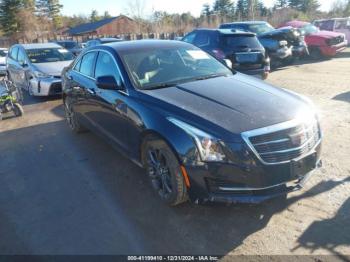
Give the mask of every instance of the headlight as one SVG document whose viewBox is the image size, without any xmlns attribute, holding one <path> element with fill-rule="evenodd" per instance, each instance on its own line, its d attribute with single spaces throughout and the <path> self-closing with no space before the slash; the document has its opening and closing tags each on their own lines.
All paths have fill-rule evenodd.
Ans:
<svg viewBox="0 0 350 262">
<path fill-rule="evenodd" d="M 51 77 L 51 76 L 44 73 L 40 71 L 34 71 L 34 76 L 37 78 L 47 78 Z"/>
<path fill-rule="evenodd" d="M 202 161 L 205 162 L 222 162 L 226 161 L 226 157 L 222 150 L 222 145 L 219 140 L 213 137 L 205 132 L 194 127 L 186 123 L 181 121 L 174 118 L 168 118 L 168 120 L 177 126 L 182 129 L 194 139 Z"/>
<path fill-rule="evenodd" d="M 288 42 L 284 40 L 283 40 L 279 42 L 279 46 L 282 47 L 289 45 L 288 44 Z"/>
</svg>

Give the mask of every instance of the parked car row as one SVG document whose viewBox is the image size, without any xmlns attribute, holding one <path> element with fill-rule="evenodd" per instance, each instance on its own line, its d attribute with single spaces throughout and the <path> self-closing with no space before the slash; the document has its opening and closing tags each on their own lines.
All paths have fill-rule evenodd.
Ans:
<svg viewBox="0 0 350 262">
<path fill-rule="evenodd" d="M 332 57 L 346 48 L 348 44 L 345 33 L 341 32 L 322 31 L 310 23 L 298 21 L 290 21 L 280 26 L 277 30 L 268 23 L 264 21 L 247 21 L 222 24 L 218 29 L 196 29 L 185 36 L 182 40 L 186 42 L 191 43 L 209 53 L 221 61 L 230 60 L 234 69 L 247 74 L 254 75 L 258 75 L 265 79 L 270 71 L 270 66 L 274 68 L 280 65 L 290 64 L 297 58 L 301 58 L 309 55 L 314 59 L 319 59 L 322 57 Z"/>
</svg>

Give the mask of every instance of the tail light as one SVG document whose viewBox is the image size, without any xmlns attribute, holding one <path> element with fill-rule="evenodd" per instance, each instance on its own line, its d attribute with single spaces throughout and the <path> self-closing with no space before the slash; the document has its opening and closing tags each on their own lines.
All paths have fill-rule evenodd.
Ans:
<svg viewBox="0 0 350 262">
<path fill-rule="evenodd" d="M 219 49 L 216 49 L 212 50 L 212 51 L 215 57 L 219 60 L 224 60 L 226 57 L 225 53 L 221 50 Z"/>
</svg>

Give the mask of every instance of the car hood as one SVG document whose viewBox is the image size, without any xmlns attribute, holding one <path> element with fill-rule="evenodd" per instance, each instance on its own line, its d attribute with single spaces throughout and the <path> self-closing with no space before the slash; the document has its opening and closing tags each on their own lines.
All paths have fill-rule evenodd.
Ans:
<svg viewBox="0 0 350 262">
<path fill-rule="evenodd" d="M 294 30 L 293 29 L 292 27 L 283 27 L 285 28 L 276 29 L 266 33 L 262 34 L 259 35 L 259 38 L 265 38 L 279 35 L 283 35 L 288 33 Z"/>
<path fill-rule="evenodd" d="M 54 76 L 60 76 L 62 72 L 63 69 L 68 66 L 73 62 L 71 61 L 61 61 L 59 62 L 41 63 L 37 63 L 33 64 L 36 69 L 46 74 Z"/>
<path fill-rule="evenodd" d="M 307 35 L 310 37 L 311 36 L 315 36 L 327 39 L 330 39 L 341 36 L 344 34 L 330 31 L 318 31 L 320 32 L 309 34 L 311 35 Z"/>
<path fill-rule="evenodd" d="M 143 91 L 143 93 L 155 99 L 154 105 L 161 106 L 162 102 L 166 103 L 165 111 L 174 106 L 171 113 L 183 120 L 198 118 L 194 123 L 202 123 L 208 121 L 216 126 L 232 133 L 239 134 L 243 132 L 276 124 L 288 121 L 293 119 L 302 112 L 310 111 L 310 105 L 299 96 L 282 89 L 274 87 L 262 81 L 249 76 L 238 73 L 231 77 L 223 77 L 187 83 L 168 88 L 163 89 Z M 206 131 L 207 125 L 196 126 Z"/>
</svg>

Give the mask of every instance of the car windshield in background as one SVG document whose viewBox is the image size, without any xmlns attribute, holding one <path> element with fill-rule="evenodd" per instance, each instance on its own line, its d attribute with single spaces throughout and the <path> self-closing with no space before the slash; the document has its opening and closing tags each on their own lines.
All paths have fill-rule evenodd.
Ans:
<svg viewBox="0 0 350 262">
<path fill-rule="evenodd" d="M 72 53 L 65 49 L 53 48 L 47 48 L 43 49 L 34 49 L 26 50 L 28 57 L 32 63 L 47 63 L 52 62 L 67 61 L 72 60 L 74 59 L 74 55 Z"/>
<path fill-rule="evenodd" d="M 251 35 L 253 36 L 246 35 L 242 36 L 228 35 L 224 35 L 223 39 L 222 37 L 223 45 L 226 47 L 231 47 L 239 49 L 244 48 L 258 49 L 262 47 L 261 46 L 258 40 L 255 36 Z"/>
<path fill-rule="evenodd" d="M 249 31 L 252 32 L 257 33 L 255 34 L 259 35 L 270 32 L 271 31 L 275 29 L 270 25 L 266 23 L 261 23 L 263 24 L 257 24 L 249 25 Z"/>
<path fill-rule="evenodd" d="M 0 57 L 6 57 L 8 52 L 4 50 L 0 50 Z"/>
<path fill-rule="evenodd" d="M 67 49 L 73 49 L 78 47 L 78 44 L 75 42 L 59 42 L 58 44 Z"/>
<path fill-rule="evenodd" d="M 198 49 L 176 48 L 178 49 L 170 49 L 133 51 L 122 53 L 121 57 L 130 77 L 138 88 L 143 89 L 148 89 L 161 88 L 175 85 L 181 83 L 224 76 L 228 76 L 233 74 L 231 70 L 230 70 L 218 61 L 204 52 Z"/>
<path fill-rule="evenodd" d="M 311 24 L 305 26 L 301 29 L 305 32 L 305 35 L 309 35 L 314 33 L 318 33 L 320 30 L 315 26 Z"/>
</svg>

